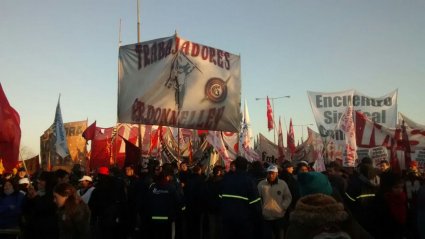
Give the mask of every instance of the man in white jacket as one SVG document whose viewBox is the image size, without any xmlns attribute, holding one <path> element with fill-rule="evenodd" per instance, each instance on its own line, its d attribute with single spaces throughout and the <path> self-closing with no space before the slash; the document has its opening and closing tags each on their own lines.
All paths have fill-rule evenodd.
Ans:
<svg viewBox="0 0 425 239">
<path fill-rule="evenodd" d="M 267 168 L 267 178 L 261 181 L 258 185 L 258 190 L 261 198 L 262 208 L 262 213 L 264 221 L 263 229 L 264 233 L 264 238 L 271 238 L 280 239 L 284 237 L 284 233 L 283 226 L 284 221 L 283 219 L 287 209 L 292 201 L 292 197 L 289 189 L 287 184 L 282 180 L 278 179 L 278 169 L 276 165 L 272 165 Z"/>
</svg>

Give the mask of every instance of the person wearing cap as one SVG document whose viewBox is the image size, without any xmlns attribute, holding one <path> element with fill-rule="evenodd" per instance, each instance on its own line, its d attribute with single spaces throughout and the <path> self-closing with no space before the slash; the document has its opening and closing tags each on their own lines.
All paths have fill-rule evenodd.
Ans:
<svg viewBox="0 0 425 239">
<path fill-rule="evenodd" d="M 279 239 L 283 238 L 284 234 L 283 228 L 284 221 L 284 217 L 290 204 L 291 204 L 292 198 L 288 185 L 282 180 L 278 178 L 278 169 L 276 165 L 270 165 L 267 169 L 267 177 L 259 183 L 257 187 L 261 198 L 261 202 L 263 219 L 264 224 L 263 225 L 264 238 L 274 238 Z"/>
<path fill-rule="evenodd" d="M 405 178 L 405 189 L 406 191 L 409 204 L 409 208 L 411 208 L 415 206 L 416 197 L 420 187 L 422 179 L 421 180 L 420 174 L 418 170 L 418 166 L 417 161 L 411 161 L 409 164 Z"/>
<path fill-rule="evenodd" d="M 28 188 L 31 184 L 28 178 L 24 178 L 20 179 L 18 183 L 19 183 L 18 186 L 19 192 L 21 192 L 24 196 L 28 192 Z"/>
<path fill-rule="evenodd" d="M 92 213 L 91 222 L 97 238 L 124 238 L 125 225 L 123 225 L 123 212 L 126 202 L 124 183 L 118 179 L 109 175 L 109 169 L 104 166 L 98 168 L 97 173 L 98 181 L 91 195 L 88 205 Z"/>
<path fill-rule="evenodd" d="M 17 171 L 14 177 L 13 176 L 14 184 L 18 185 L 19 184 L 19 180 L 24 178 L 28 178 L 27 172 L 25 168 L 24 167 L 20 167 Z"/>
<path fill-rule="evenodd" d="M 78 196 L 80 196 L 83 202 L 87 204 L 88 204 L 89 200 L 90 200 L 92 193 L 95 188 L 93 185 L 93 181 L 91 177 L 86 175 L 84 175 L 80 180 L 79 178 L 79 183 L 80 187 L 77 191 Z"/>
</svg>

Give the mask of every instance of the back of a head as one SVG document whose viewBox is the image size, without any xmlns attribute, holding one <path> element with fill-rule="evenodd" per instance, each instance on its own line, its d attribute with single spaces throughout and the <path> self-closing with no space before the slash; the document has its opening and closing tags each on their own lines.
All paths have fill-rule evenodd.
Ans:
<svg viewBox="0 0 425 239">
<path fill-rule="evenodd" d="M 63 169 L 58 169 L 54 172 L 57 178 L 63 178 L 67 176 L 68 175 L 70 174 L 65 170 Z"/>
<path fill-rule="evenodd" d="M 360 174 L 367 178 L 368 179 L 372 179 L 376 177 L 377 173 L 375 169 L 372 165 L 373 164 L 363 164 L 363 163 L 359 165 L 359 170 Z"/>
<path fill-rule="evenodd" d="M 76 188 L 72 185 L 68 183 L 60 183 L 54 187 L 54 193 L 56 193 L 62 196 L 62 197 L 66 197 L 66 200 L 64 206 L 69 213 L 75 213 L 75 209 L 80 199 L 77 195 Z"/>
<path fill-rule="evenodd" d="M 247 169 L 248 161 L 246 160 L 247 159 L 241 156 L 239 156 L 233 161 L 235 165 L 235 167 L 237 170 L 246 171 Z"/>
<path fill-rule="evenodd" d="M 223 168 L 221 165 L 216 165 L 215 167 L 214 165 L 213 171 L 213 175 L 216 176 L 221 172 L 222 174 Z"/>
<path fill-rule="evenodd" d="M 199 166 L 197 165 L 192 168 L 192 173 L 195 174 L 200 175 L 202 172 L 202 168 Z"/>
<path fill-rule="evenodd" d="M 332 195 L 333 192 L 332 187 L 326 175 L 323 174 L 319 172 L 305 172 L 307 173 L 302 173 L 298 174 L 298 180 L 300 195 L 303 196 L 313 194 L 320 193 L 328 195 Z"/>
<path fill-rule="evenodd" d="M 361 164 L 373 165 L 373 162 L 371 158 L 369 157 L 364 157 L 363 159 L 362 157 Z"/>
</svg>

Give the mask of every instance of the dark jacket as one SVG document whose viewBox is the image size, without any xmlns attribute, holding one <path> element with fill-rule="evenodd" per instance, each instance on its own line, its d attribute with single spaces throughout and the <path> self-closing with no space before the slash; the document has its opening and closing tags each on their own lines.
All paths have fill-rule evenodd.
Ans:
<svg viewBox="0 0 425 239">
<path fill-rule="evenodd" d="M 56 206 L 53 200 L 53 192 L 47 192 L 46 194 L 41 196 L 37 196 L 31 199 L 26 198 L 23 205 L 23 226 L 24 239 L 32 238 L 36 239 L 41 238 L 49 239 L 50 238 L 58 239 L 59 232 L 56 214 Z"/>
<path fill-rule="evenodd" d="M 19 220 L 21 212 L 22 204 L 25 196 L 21 193 L 22 192 L 16 191 L 12 193 L 13 194 L 0 196 L 0 228 L 7 228 L 18 227 L 19 223 Z"/>
<path fill-rule="evenodd" d="M 251 177 L 244 171 L 240 171 L 238 170 L 234 173 L 230 174 L 226 174 L 223 179 L 221 186 L 221 209 L 223 220 L 226 221 L 234 222 L 238 221 L 249 220 L 253 217 L 261 217 L 261 210 L 260 197 L 257 188 L 257 184 L 252 177 Z"/>
<path fill-rule="evenodd" d="M 95 233 L 101 238 L 123 238 L 123 220 L 126 203 L 126 198 L 123 180 L 109 176 L 99 175 L 99 181 L 95 186 L 88 204 L 92 214 L 91 218 L 91 222 L 95 229 Z"/>
<path fill-rule="evenodd" d="M 202 190 L 202 194 L 201 194 L 203 199 L 206 203 L 206 211 L 209 213 L 214 214 L 218 214 L 220 210 L 220 202 L 221 200 L 219 196 L 220 194 L 221 183 L 223 178 L 222 176 L 212 176 L 207 180 L 203 186 Z"/>
<path fill-rule="evenodd" d="M 57 215 L 59 227 L 59 239 L 86 239 L 91 238 L 90 225 L 90 211 L 87 205 L 81 200 L 77 207 L 75 212 L 71 215 L 65 212 L 63 208 L 58 209 Z"/>
<path fill-rule="evenodd" d="M 173 183 L 169 182 L 167 183 L 154 183 L 150 186 L 146 201 L 146 208 L 145 210 L 150 220 L 164 220 L 171 221 L 175 220 L 178 212 L 185 209 L 181 195 L 178 191 Z"/>
</svg>

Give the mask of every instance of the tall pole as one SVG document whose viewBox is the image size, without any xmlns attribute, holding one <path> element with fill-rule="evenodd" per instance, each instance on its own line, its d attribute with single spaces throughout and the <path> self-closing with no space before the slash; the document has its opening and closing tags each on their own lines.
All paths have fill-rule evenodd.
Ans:
<svg viewBox="0 0 425 239">
<path fill-rule="evenodd" d="M 272 114 L 273 120 L 274 136 L 274 144 L 276 144 L 276 129 L 275 118 L 275 114 L 274 101 L 275 99 L 290 98 L 290 96 L 288 95 L 284 96 L 276 97 L 268 97 L 272 102 L 272 110 L 273 116 Z M 265 100 L 268 98 L 254 98 L 258 101 L 259 100 Z"/>
<path fill-rule="evenodd" d="M 119 150 L 117 146 L 118 145 L 117 141 L 118 139 L 117 135 L 119 131 L 119 127 L 118 120 L 117 118 L 117 122 L 115 126 L 116 133 L 112 139 L 114 141 L 113 143 L 115 146 L 115 150 L 113 156 L 113 161 L 115 165 L 117 162 L 117 155 L 119 152 Z M 120 48 L 122 42 L 121 39 L 121 19 L 120 17 L 119 26 L 119 35 L 118 44 L 118 48 Z M 118 71 L 118 78 L 120 78 L 120 74 L 119 59 L 117 64 L 118 68 L 117 73 Z M 118 86 L 117 89 L 119 89 L 119 84 L 118 82 Z M 119 80 L 117 81 L 119 82 Z M 112 153 L 112 150 L 111 151 Z"/>
<path fill-rule="evenodd" d="M 139 0 L 137 0 L 137 40 L 139 44 L 140 42 L 140 20 L 139 5 Z"/>
<path fill-rule="evenodd" d="M 142 158 L 143 154 L 143 137 L 141 131 L 141 125 L 139 122 L 138 127 L 139 128 L 138 133 L 139 134 L 138 137 L 139 151 L 139 158 Z M 137 42 L 139 43 L 141 42 L 140 35 L 140 19 L 139 0 L 137 0 Z"/>
</svg>

